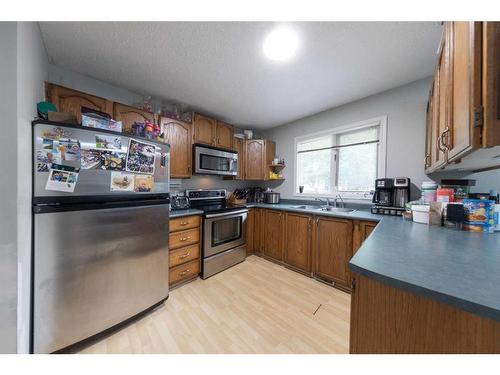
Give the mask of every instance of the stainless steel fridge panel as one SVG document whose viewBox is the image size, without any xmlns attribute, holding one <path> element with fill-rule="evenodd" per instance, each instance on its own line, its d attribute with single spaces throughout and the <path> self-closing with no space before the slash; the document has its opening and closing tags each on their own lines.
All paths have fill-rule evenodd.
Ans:
<svg viewBox="0 0 500 375">
<path fill-rule="evenodd" d="M 168 297 L 168 204 L 95 210 L 34 214 L 35 233 L 34 276 L 34 353 L 53 352 L 89 337 L 129 318 Z"/>
<path fill-rule="evenodd" d="M 48 172 L 37 172 L 37 152 L 43 149 L 44 132 L 54 132 L 54 129 L 60 129 L 59 132 L 63 132 L 62 138 L 69 138 L 78 140 L 81 145 L 81 149 L 96 149 L 96 135 L 102 135 L 108 137 L 119 137 L 122 141 L 121 151 L 123 155 L 127 156 L 128 146 L 130 138 L 137 139 L 118 133 L 115 134 L 103 133 L 98 129 L 82 127 L 70 127 L 62 125 L 42 124 L 34 124 L 33 141 L 34 188 L 33 197 L 62 196 L 110 195 L 130 194 L 132 192 L 119 192 L 110 190 L 111 174 L 112 170 L 88 169 L 80 169 L 78 180 L 73 193 L 46 190 L 45 188 L 49 174 Z M 169 167 L 170 163 L 169 154 L 169 144 L 154 143 L 156 145 L 155 171 L 154 176 L 155 183 L 153 193 L 167 193 L 169 190 Z M 61 164 L 78 168 L 81 166 L 80 160 L 75 161 L 62 161 Z M 153 143 L 147 140 L 138 139 L 139 141 L 147 143 Z M 164 156 L 165 166 L 162 166 L 162 156 Z M 134 193 L 145 195 L 150 193 Z M 123 166 L 123 172 L 125 172 L 125 166 Z"/>
</svg>

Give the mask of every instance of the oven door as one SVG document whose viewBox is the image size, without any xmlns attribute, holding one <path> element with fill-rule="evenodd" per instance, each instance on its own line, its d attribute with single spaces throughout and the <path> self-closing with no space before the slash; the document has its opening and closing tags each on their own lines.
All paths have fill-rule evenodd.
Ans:
<svg viewBox="0 0 500 375">
<path fill-rule="evenodd" d="M 203 254 L 205 258 L 238 246 L 244 245 L 246 241 L 246 222 L 248 211 L 248 209 L 215 214 L 206 214 L 204 222 L 204 239 Z"/>
<path fill-rule="evenodd" d="M 195 173 L 202 174 L 228 175 L 230 176 L 237 175 L 237 163 L 238 157 L 237 153 L 224 151 L 200 146 L 195 146 L 194 153 Z"/>
</svg>

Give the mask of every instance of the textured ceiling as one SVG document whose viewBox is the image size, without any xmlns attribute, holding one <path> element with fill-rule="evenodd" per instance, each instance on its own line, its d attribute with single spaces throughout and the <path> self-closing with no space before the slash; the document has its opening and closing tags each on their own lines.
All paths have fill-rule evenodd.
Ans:
<svg viewBox="0 0 500 375">
<path fill-rule="evenodd" d="M 429 76 L 433 73 L 441 27 L 438 22 L 377 22 L 373 23 L 353 22 L 303 22 L 287 24 L 298 32 L 300 43 L 299 52 L 288 62 L 272 62 L 264 57 L 262 51 L 263 39 L 277 24 L 264 22 L 196 22 L 92 23 L 88 22 L 54 23 L 41 22 L 40 26 L 48 53 L 54 64 L 139 93 L 187 104 L 192 108 L 241 126 L 248 125 L 260 128 L 268 128 L 292 121 L 324 110 Z"/>
</svg>

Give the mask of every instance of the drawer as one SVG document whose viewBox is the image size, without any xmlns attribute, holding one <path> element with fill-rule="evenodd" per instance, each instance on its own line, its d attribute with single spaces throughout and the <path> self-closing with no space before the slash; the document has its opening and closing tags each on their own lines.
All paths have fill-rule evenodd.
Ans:
<svg viewBox="0 0 500 375">
<path fill-rule="evenodd" d="M 171 285 L 193 277 L 198 275 L 200 270 L 199 259 L 174 267 L 169 270 L 169 284 Z"/>
<path fill-rule="evenodd" d="M 199 227 L 200 223 L 200 216 L 186 216 L 188 217 L 183 217 L 171 219 L 170 222 L 170 232 L 174 232 Z"/>
<path fill-rule="evenodd" d="M 169 237 L 169 246 L 170 250 L 194 244 L 199 242 L 200 238 L 200 232 L 199 227 L 195 229 L 187 230 L 179 232 L 171 233 Z"/>
<path fill-rule="evenodd" d="M 199 258 L 199 250 L 200 244 L 197 244 L 189 246 L 180 248 L 169 252 L 169 267 L 174 267 L 192 260 Z"/>
</svg>

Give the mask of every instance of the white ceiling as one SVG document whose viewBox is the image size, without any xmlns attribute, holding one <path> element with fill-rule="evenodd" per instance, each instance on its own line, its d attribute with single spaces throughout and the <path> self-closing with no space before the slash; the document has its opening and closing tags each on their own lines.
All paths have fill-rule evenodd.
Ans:
<svg viewBox="0 0 500 375">
<path fill-rule="evenodd" d="M 65 22 L 51 23 L 41 22 L 40 26 L 48 53 L 53 63 L 75 71 L 136 92 L 188 104 L 192 108 L 241 126 L 248 125 L 260 128 L 267 128 L 279 125 L 361 98 L 429 76 L 433 73 L 441 28 L 439 22 L 300 22 L 287 24 L 296 30 L 300 39 L 299 52 L 288 62 L 273 62 L 265 58 L 262 52 L 263 39 L 277 24 L 266 22 L 173 22 L 115 23 Z"/>
</svg>

